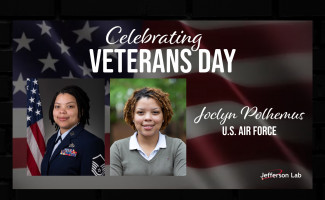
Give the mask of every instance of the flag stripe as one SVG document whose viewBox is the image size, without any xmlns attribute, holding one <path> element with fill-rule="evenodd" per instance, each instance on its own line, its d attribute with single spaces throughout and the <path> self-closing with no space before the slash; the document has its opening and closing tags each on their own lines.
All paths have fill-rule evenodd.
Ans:
<svg viewBox="0 0 325 200">
<path fill-rule="evenodd" d="M 33 158 L 37 164 L 39 171 L 41 167 L 41 164 L 43 157 L 39 148 L 37 144 L 37 142 L 32 133 L 31 129 L 28 126 L 27 131 L 27 141 L 29 148 L 30 151 Z"/>
<path fill-rule="evenodd" d="M 195 168 L 208 168 L 216 166 L 252 160 L 263 160 L 267 159 L 274 160 L 281 160 L 306 166 L 311 168 L 310 159 L 300 160 L 294 159 L 289 155 L 284 154 L 281 148 L 274 148 L 280 146 L 276 143 L 280 140 L 273 136 L 262 136 L 258 137 L 254 136 L 223 136 L 221 132 L 213 133 L 187 140 L 187 155 L 188 153 L 187 162 L 188 166 Z M 287 148 L 291 151 L 294 156 L 302 158 L 310 158 L 311 152 L 306 151 L 306 149 L 311 149 L 310 145 L 297 144 L 284 141 L 282 141 Z M 235 132 L 239 133 L 236 129 Z"/>
<path fill-rule="evenodd" d="M 30 127 L 30 128 L 37 143 L 37 144 L 42 156 L 44 156 L 45 150 L 46 149 L 45 146 L 44 135 L 43 137 L 42 133 L 39 128 L 38 123 L 39 122 L 32 124 Z M 43 123 L 42 121 L 41 123 Z"/>
<path fill-rule="evenodd" d="M 27 146 L 27 165 L 30 172 L 32 176 L 38 176 L 40 175 L 40 171 L 30 150 L 29 146 Z"/>
<path fill-rule="evenodd" d="M 24 138 L 18 138 L 14 137 L 12 141 L 13 141 L 13 168 L 25 168 L 27 165 L 27 153 L 26 148 L 30 149 L 28 148 L 26 137 Z"/>
<path fill-rule="evenodd" d="M 250 106 L 253 105 L 258 105 L 259 108 L 266 108 L 271 105 L 280 111 L 294 111 L 299 112 L 305 110 L 306 107 L 311 109 L 311 104 L 310 97 L 312 92 L 310 89 L 313 83 L 302 83 L 288 84 L 279 86 L 259 87 L 244 87 L 228 81 L 220 77 L 210 73 L 206 74 L 196 73 L 175 77 L 178 78 L 187 78 L 187 106 L 208 103 L 214 101 L 231 101 Z M 287 101 L 283 101 L 283 99 L 289 99 L 295 96 L 298 97 L 295 102 Z M 300 107 L 296 105 L 304 105 L 304 107 Z M 282 89 L 286 87 L 286 91 Z"/>
<path fill-rule="evenodd" d="M 201 34 L 203 35 L 200 48 L 207 49 L 214 54 L 216 47 L 219 49 L 236 49 L 238 53 L 234 59 L 253 58 L 264 56 L 277 55 L 297 52 L 295 53 L 310 51 L 312 43 L 312 35 L 311 28 L 312 24 L 308 22 L 294 23 L 286 23 L 262 24 L 230 28 L 226 28 L 207 30 L 191 28 L 184 24 L 178 21 L 161 21 L 158 23 L 155 21 L 147 21 L 144 25 L 143 30 L 150 28 L 149 34 L 158 35 L 171 34 L 171 30 L 175 31 L 179 34 L 183 29 L 187 35 L 195 36 L 197 34 Z M 154 49 L 170 47 L 178 44 L 159 44 L 155 43 L 141 43 L 139 47 L 141 49 Z M 265 36 L 266 33 L 273 38 L 266 41 Z M 194 44 L 186 42 L 185 45 L 191 46 Z"/>
</svg>

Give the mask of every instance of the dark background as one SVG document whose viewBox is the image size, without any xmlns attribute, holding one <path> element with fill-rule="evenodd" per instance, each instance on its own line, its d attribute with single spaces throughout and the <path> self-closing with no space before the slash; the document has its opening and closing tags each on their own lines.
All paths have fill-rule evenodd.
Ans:
<svg viewBox="0 0 325 200">
<path fill-rule="evenodd" d="M 148 198 L 153 199 L 176 199 L 203 198 L 243 200 L 249 200 L 253 198 L 270 200 L 277 199 L 314 199 L 320 200 L 325 198 L 325 89 L 325 0 L 289 0 L 283 1 L 275 0 L 166 0 L 157 2 L 153 0 L 120 0 L 116 1 L 104 0 L 83 1 L 79 0 L 1 0 L 0 5 L 0 84 L 1 89 L 0 96 L 0 194 L 1 200 L 12 199 L 22 200 L 29 199 L 74 199 L 119 199 L 132 196 L 132 199 Z M 152 190 L 148 191 L 134 190 L 126 192 L 122 190 L 12 190 L 12 56 L 11 38 L 12 23 L 16 19 L 104 19 L 108 20 L 119 19 L 153 19 L 220 20 L 313 20 L 313 149 L 313 190 L 168 190 Z"/>
<path fill-rule="evenodd" d="M 56 92 L 68 85 L 76 85 L 82 88 L 87 94 L 90 100 L 90 108 L 89 114 L 90 118 L 89 121 L 89 125 L 84 126 L 86 130 L 100 138 L 103 142 L 105 141 L 104 122 L 104 118 L 105 114 L 103 109 L 105 105 L 104 102 L 104 93 L 105 95 L 104 86 L 104 79 L 70 79 L 66 80 L 62 79 L 50 79 L 38 78 L 40 92 L 42 95 L 42 99 L 43 119 L 49 119 L 49 114 L 48 112 L 52 99 Z M 43 120 L 45 133 L 45 144 L 47 144 L 49 138 L 56 132 L 55 127 L 51 124 L 50 120 Z M 102 90 L 98 89 L 102 87 Z"/>
</svg>

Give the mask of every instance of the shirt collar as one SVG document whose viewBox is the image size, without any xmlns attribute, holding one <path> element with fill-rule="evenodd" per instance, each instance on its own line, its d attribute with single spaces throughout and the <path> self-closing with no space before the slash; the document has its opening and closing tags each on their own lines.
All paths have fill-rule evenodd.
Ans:
<svg viewBox="0 0 325 200">
<path fill-rule="evenodd" d="M 61 134 L 60 132 L 60 128 L 58 131 L 57 138 L 60 136 L 60 134 L 61 136 L 62 142 L 64 138 L 69 134 L 72 129 L 76 127 L 79 123 L 78 123 L 75 125 L 74 126 L 64 133 L 62 135 Z"/>
<path fill-rule="evenodd" d="M 137 132 L 135 132 L 130 138 L 129 146 L 129 150 L 142 150 L 137 140 Z M 166 140 L 165 135 L 161 134 L 161 132 L 159 132 L 159 138 L 156 146 L 154 150 L 157 150 L 161 148 L 165 148 L 167 147 L 166 142 Z"/>
</svg>

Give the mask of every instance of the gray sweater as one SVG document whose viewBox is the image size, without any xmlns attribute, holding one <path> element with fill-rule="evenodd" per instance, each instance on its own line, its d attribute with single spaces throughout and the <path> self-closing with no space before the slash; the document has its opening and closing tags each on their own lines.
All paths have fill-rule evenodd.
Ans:
<svg viewBox="0 0 325 200">
<path fill-rule="evenodd" d="M 123 139 L 117 141 L 113 143 L 110 149 L 110 175 L 113 176 L 186 176 L 186 146 L 184 142 L 178 138 L 174 138 L 166 136 L 166 142 L 167 148 L 163 149 L 159 149 L 156 155 L 149 161 L 144 158 L 139 154 L 138 150 L 130 150 L 129 145 L 130 137 Z"/>
</svg>

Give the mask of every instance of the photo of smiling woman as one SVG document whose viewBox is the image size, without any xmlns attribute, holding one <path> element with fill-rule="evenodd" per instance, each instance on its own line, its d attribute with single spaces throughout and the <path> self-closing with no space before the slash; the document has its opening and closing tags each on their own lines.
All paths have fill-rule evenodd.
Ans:
<svg viewBox="0 0 325 200">
<path fill-rule="evenodd" d="M 115 141 L 111 146 L 110 151 L 110 176 L 186 176 L 186 145 L 181 139 L 171 137 L 161 133 L 166 128 L 170 122 L 174 113 L 172 107 L 169 97 L 169 94 L 157 88 L 145 87 L 135 90 L 125 104 L 123 111 L 124 115 L 124 119 L 127 124 L 131 126 L 134 131 L 133 135 L 129 137 Z"/>
<path fill-rule="evenodd" d="M 48 139 L 46 150 L 41 166 L 41 175 L 94 175 L 99 176 L 104 175 L 105 168 L 104 155 L 104 142 L 98 137 L 84 129 L 85 125 L 89 125 L 90 100 L 86 92 L 76 85 L 70 85 L 63 88 L 56 92 L 49 107 L 49 118 L 51 123 L 55 125 L 56 132 Z"/>
</svg>

